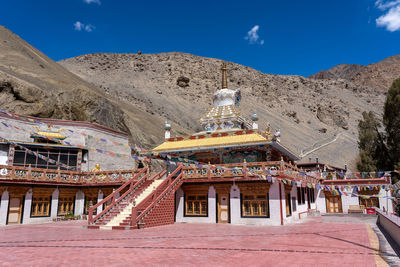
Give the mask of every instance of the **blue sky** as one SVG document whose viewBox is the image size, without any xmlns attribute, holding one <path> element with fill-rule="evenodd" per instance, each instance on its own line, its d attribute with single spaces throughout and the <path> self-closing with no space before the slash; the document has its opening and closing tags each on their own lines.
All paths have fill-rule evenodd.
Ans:
<svg viewBox="0 0 400 267">
<path fill-rule="evenodd" d="M 400 54 L 400 0 L 387 1 L 379 0 L 343 0 L 327 1 L 323 0 L 287 1 L 216 1 L 196 1 L 106 0 L 38 0 L 33 1 L 11 0 L 0 0 L 1 11 L 0 24 L 11 30 L 53 59 L 58 60 L 94 52 L 136 53 L 139 49 L 144 53 L 153 53 L 177 51 L 191 53 L 201 56 L 219 58 L 252 67 L 263 72 L 277 74 L 296 74 L 306 76 L 341 63 L 353 63 L 366 64 L 379 61 L 391 55 Z"/>
</svg>

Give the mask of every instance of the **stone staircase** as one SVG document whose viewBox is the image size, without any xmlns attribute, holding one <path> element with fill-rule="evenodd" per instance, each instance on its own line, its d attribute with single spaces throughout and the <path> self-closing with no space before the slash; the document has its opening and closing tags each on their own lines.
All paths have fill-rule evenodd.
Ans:
<svg viewBox="0 0 400 267">
<path fill-rule="evenodd" d="M 138 205 L 149 195 L 161 184 L 163 180 L 159 179 L 158 180 L 150 181 L 151 183 L 147 183 L 147 187 L 138 195 L 132 199 L 129 200 L 122 203 L 118 210 L 114 210 L 116 211 L 112 214 L 116 214 L 109 222 L 104 225 L 100 225 L 100 229 L 109 229 L 124 228 L 130 225 L 132 209 L 133 207 Z"/>
</svg>

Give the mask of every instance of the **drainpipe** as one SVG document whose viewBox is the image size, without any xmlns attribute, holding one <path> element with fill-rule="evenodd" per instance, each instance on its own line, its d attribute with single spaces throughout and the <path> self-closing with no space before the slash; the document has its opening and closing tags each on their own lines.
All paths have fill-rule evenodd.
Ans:
<svg viewBox="0 0 400 267">
<path fill-rule="evenodd" d="M 280 209 L 281 221 L 281 225 L 284 225 L 283 220 L 283 210 L 282 197 L 281 182 L 279 182 L 279 189 L 280 205 Z"/>
</svg>

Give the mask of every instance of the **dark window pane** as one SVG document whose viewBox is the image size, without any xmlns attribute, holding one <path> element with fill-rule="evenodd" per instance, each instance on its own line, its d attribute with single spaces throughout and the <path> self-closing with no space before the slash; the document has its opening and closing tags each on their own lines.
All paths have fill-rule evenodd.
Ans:
<svg viewBox="0 0 400 267">
<path fill-rule="evenodd" d="M 25 156 L 25 151 L 21 152 L 22 151 L 15 151 L 14 158 L 14 164 L 22 164 L 22 165 L 24 164 Z"/>
</svg>

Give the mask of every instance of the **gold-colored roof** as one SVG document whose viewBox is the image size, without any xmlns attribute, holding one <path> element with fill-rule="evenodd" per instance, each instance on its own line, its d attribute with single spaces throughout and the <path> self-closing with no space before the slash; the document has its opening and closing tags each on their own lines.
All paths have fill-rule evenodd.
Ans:
<svg viewBox="0 0 400 267">
<path fill-rule="evenodd" d="M 178 141 L 167 141 L 152 150 L 155 152 L 160 152 L 175 151 L 186 150 L 192 148 L 208 148 L 226 146 L 236 145 L 240 145 L 252 143 L 260 143 L 264 144 L 269 142 L 266 138 L 261 135 L 257 133 L 250 133 L 252 134 L 230 135 L 228 136 L 212 137 L 197 139 L 193 139 Z"/>
<path fill-rule="evenodd" d="M 35 133 L 38 135 L 48 137 L 60 139 L 65 139 L 66 137 L 66 136 L 59 134 L 61 133 L 55 132 L 50 132 L 40 131 Z"/>
</svg>

